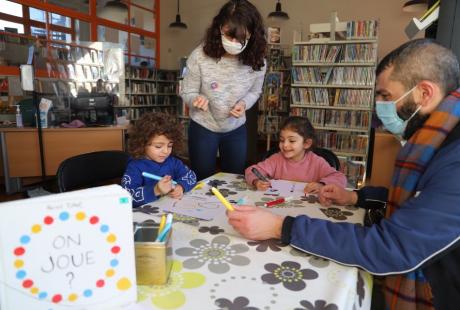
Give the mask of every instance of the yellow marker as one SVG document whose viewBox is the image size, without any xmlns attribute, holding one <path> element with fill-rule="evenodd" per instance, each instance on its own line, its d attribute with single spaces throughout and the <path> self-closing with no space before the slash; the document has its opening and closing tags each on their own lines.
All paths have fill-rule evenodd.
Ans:
<svg viewBox="0 0 460 310">
<path fill-rule="evenodd" d="M 163 214 L 161 219 L 158 231 L 158 236 L 164 228 L 166 221 L 166 216 L 167 215 Z"/>
<path fill-rule="evenodd" d="M 213 187 L 211 187 L 211 190 L 212 192 L 226 208 L 230 211 L 234 211 L 234 209 L 233 207 L 225 197 L 219 192 L 217 188 Z"/>
<path fill-rule="evenodd" d="M 201 182 L 197 184 L 192 190 L 193 192 L 193 190 L 197 190 L 203 188 L 203 186 L 206 184 L 203 182 Z"/>
</svg>

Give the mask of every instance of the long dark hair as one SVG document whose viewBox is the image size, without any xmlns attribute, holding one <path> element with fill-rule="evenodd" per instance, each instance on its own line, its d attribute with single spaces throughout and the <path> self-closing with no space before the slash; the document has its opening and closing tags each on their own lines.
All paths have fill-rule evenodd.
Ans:
<svg viewBox="0 0 460 310">
<path fill-rule="evenodd" d="M 219 60 L 225 53 L 221 39 L 221 27 L 228 24 L 229 30 L 226 34 L 244 44 L 247 31 L 251 34 L 248 44 L 242 53 L 238 55 L 239 60 L 245 65 L 251 66 L 253 70 L 258 71 L 264 66 L 264 59 L 266 51 L 266 47 L 267 43 L 265 35 L 265 29 L 261 15 L 255 6 L 246 0 L 230 0 L 220 10 L 217 16 L 214 17 L 211 25 L 207 30 L 203 46 L 204 53 L 208 56 Z"/>
</svg>

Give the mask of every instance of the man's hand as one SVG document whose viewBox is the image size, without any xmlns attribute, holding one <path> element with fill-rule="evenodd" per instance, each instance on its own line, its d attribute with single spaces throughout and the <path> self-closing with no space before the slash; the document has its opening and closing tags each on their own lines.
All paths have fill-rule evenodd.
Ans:
<svg viewBox="0 0 460 310">
<path fill-rule="evenodd" d="M 172 191 L 172 180 L 171 176 L 166 175 L 159 181 L 158 181 L 154 187 L 154 192 L 156 196 L 165 195 Z"/>
<path fill-rule="evenodd" d="M 246 105 L 244 101 L 240 101 L 236 103 L 230 112 L 231 116 L 238 118 L 242 117 L 245 113 L 246 107 Z"/>
<path fill-rule="evenodd" d="M 270 212 L 261 208 L 250 206 L 239 206 L 233 211 L 227 211 L 227 215 L 229 220 L 229 224 L 244 237 L 251 240 L 265 240 L 274 238 L 279 239 L 281 238 L 281 233 L 284 217 L 273 214 Z"/>
<path fill-rule="evenodd" d="M 319 200 L 322 205 L 328 206 L 332 204 L 343 205 L 355 205 L 358 199 L 357 194 L 353 191 L 349 191 L 334 184 L 329 184 L 331 185 L 326 185 L 321 188 L 319 194 Z"/>
<path fill-rule="evenodd" d="M 254 186 L 260 191 L 264 191 L 268 190 L 271 186 L 271 184 L 270 182 L 266 182 L 261 180 L 255 180 L 254 182 Z"/>
<path fill-rule="evenodd" d="M 315 194 L 319 193 L 320 190 L 324 185 L 320 183 L 316 182 L 311 182 L 307 184 L 306 185 L 304 189 L 304 193 L 309 194 Z"/>
<path fill-rule="evenodd" d="M 182 186 L 178 184 L 178 185 L 175 186 L 173 190 L 169 192 L 168 196 L 175 199 L 180 199 L 182 198 L 184 194 L 184 190 Z"/>
<path fill-rule="evenodd" d="M 192 103 L 192 106 L 196 108 L 201 110 L 206 111 L 208 110 L 208 106 L 209 100 L 202 96 L 197 96 Z"/>
</svg>

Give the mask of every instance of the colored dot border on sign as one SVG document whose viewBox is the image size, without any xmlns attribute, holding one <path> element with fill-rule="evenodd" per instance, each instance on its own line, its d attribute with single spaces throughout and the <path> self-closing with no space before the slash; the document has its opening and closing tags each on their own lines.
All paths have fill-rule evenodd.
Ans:
<svg viewBox="0 0 460 310">
<path fill-rule="evenodd" d="M 37 296 L 38 300 L 44 300 L 50 297 L 50 301 L 57 304 L 65 300 L 70 302 L 74 302 L 81 296 L 87 298 L 91 298 L 94 294 L 94 290 L 106 287 L 107 281 L 114 277 L 116 272 L 115 269 L 119 263 L 117 256 L 121 250 L 121 246 L 114 244 L 117 240 L 117 236 L 111 232 L 109 226 L 101 222 L 99 216 L 89 216 L 83 211 L 79 211 L 72 216 L 68 211 L 63 211 L 56 217 L 47 214 L 43 219 L 41 223 L 31 225 L 30 233 L 22 235 L 19 239 L 19 245 L 13 249 L 12 254 L 15 256 L 14 265 L 17 271 L 15 277 L 19 281 L 21 286 L 32 294 Z M 45 229 L 58 222 L 65 222 L 74 220 L 80 223 L 88 223 L 105 236 L 105 240 L 109 245 L 110 256 L 112 256 L 104 273 L 105 277 L 101 277 L 94 281 L 94 288 L 84 288 L 80 295 L 74 292 L 65 296 L 59 293 L 50 294 L 49 292 L 42 290 L 35 284 L 34 280 L 27 276 L 27 270 L 24 268 L 26 264 L 24 260 L 24 256 L 27 252 L 27 245 L 31 243 L 34 235 L 41 233 Z"/>
</svg>

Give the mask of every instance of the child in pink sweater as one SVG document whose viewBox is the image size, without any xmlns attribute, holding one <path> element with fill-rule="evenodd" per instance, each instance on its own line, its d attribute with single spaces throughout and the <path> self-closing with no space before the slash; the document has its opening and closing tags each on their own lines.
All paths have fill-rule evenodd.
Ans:
<svg viewBox="0 0 460 310">
<path fill-rule="evenodd" d="M 286 119 L 281 128 L 279 145 L 280 151 L 263 161 L 251 166 L 245 170 L 245 177 L 248 184 L 253 185 L 259 190 L 267 190 L 270 186 L 270 182 L 266 182 L 258 179 L 251 170 L 255 167 L 261 174 L 269 178 L 303 182 L 307 182 L 304 191 L 306 193 L 317 193 L 320 188 L 326 184 L 335 184 L 345 188 L 346 184 L 346 178 L 344 174 L 331 167 L 327 161 L 310 150 L 314 142 L 314 129 L 309 120 L 303 117 L 294 116 Z"/>
</svg>

